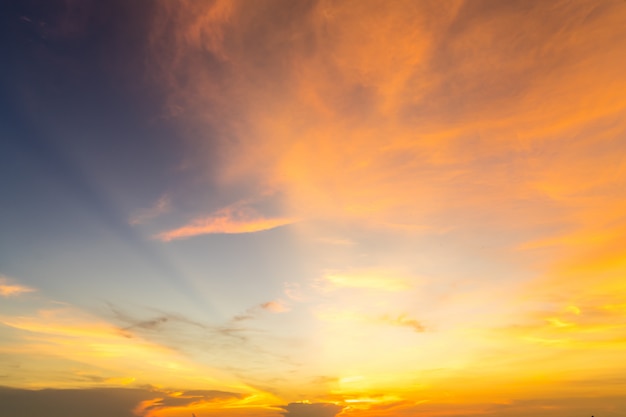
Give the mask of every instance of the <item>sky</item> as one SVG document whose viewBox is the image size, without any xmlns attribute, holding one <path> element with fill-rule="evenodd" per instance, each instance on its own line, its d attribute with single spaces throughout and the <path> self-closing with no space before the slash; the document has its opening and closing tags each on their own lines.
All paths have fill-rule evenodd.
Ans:
<svg viewBox="0 0 626 417">
<path fill-rule="evenodd" d="M 626 2 L 622 0 L 418 0 L 135 0 L 8 0 L 0 5 L 0 406 L 12 416 L 29 417 L 230 417 L 519 417 L 624 416 L 626 410 Z"/>
</svg>

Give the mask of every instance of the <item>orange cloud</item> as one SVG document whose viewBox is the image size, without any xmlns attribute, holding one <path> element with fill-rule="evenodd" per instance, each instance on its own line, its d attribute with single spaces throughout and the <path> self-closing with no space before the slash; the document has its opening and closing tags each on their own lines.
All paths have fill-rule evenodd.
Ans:
<svg viewBox="0 0 626 417">
<path fill-rule="evenodd" d="M 264 310 L 269 311 L 275 313 L 280 313 L 288 311 L 290 309 L 281 302 L 275 301 L 271 301 L 269 302 L 263 303 L 261 306 Z"/>
<path fill-rule="evenodd" d="M 34 289 L 24 286 L 16 284 L 9 284 L 7 277 L 0 276 L 0 296 L 7 297 L 18 296 L 22 294 L 31 292 L 35 291 Z"/>
<path fill-rule="evenodd" d="M 153 394 L 160 396 L 140 402 L 133 411 L 134 414 L 147 417 L 172 413 L 176 413 L 184 412 L 187 414 L 194 410 L 200 410 L 206 408 L 215 410 L 239 403 L 243 396 L 239 394 L 231 392 L 204 390 L 189 390 L 191 391 L 176 392 L 158 391 Z"/>
<path fill-rule="evenodd" d="M 555 206 L 551 200 L 568 193 L 617 184 L 622 143 L 616 139 L 624 128 L 623 119 L 626 63 L 621 45 L 623 9 L 614 3 L 599 8 L 587 3 L 556 6 L 548 12 L 540 2 L 523 8 L 519 2 L 492 11 L 485 4 L 457 1 L 435 5 L 362 1 L 357 9 L 350 3 L 319 1 L 305 7 L 272 2 L 252 6 L 239 2 L 202 3 L 181 1 L 158 12 L 151 40 L 159 47 L 154 56 L 156 72 L 164 79 L 172 102 L 184 110 L 179 117 L 192 124 L 211 127 L 220 141 L 219 178 L 223 187 L 245 182 L 282 191 L 286 197 L 285 211 L 298 218 L 354 219 L 388 228 L 400 225 L 415 232 L 481 224 L 484 229 L 500 231 L 533 226 L 549 217 L 557 222 L 569 209 Z M 204 55 L 210 54 L 214 67 L 207 67 Z M 203 231 L 203 223 L 190 228 Z"/>
<path fill-rule="evenodd" d="M 212 234 L 232 234 L 251 233 L 269 230 L 282 226 L 291 224 L 298 221 L 292 218 L 266 218 L 249 209 L 238 209 L 226 208 L 215 213 L 209 217 L 197 219 L 185 226 L 160 233 L 155 236 L 156 239 L 166 242 L 174 240 L 183 239 L 201 235 Z"/>
</svg>

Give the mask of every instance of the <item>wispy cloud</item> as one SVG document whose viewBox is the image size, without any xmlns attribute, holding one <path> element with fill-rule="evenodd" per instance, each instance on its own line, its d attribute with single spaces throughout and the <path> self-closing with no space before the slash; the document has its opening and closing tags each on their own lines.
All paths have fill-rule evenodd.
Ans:
<svg viewBox="0 0 626 417">
<path fill-rule="evenodd" d="M 4 276 L 0 275 L 0 296 L 7 297 L 14 297 L 23 294 L 36 291 L 34 289 L 23 285 L 15 284 L 10 283 L 9 278 Z"/>
<path fill-rule="evenodd" d="M 206 322 L 195 320 L 180 314 L 151 309 L 140 314 L 136 312 L 130 313 L 117 306 L 109 306 L 114 316 L 114 321 L 118 322 L 117 329 L 118 335 L 135 342 L 147 341 L 188 359 L 198 364 L 199 368 L 218 370 L 234 380 L 242 378 L 246 381 L 259 381 L 258 386 L 265 386 L 267 379 L 273 379 L 277 369 L 294 366 L 294 362 L 283 347 L 285 337 L 278 337 L 256 328 L 252 320 L 263 319 L 265 315 L 279 314 L 290 310 L 287 304 L 279 300 L 275 300 L 258 304 L 227 320 Z M 268 366 L 250 366 L 262 359 Z M 176 369 L 183 369 L 184 365 L 176 365 Z"/>
<path fill-rule="evenodd" d="M 252 209 L 246 208 L 226 208 L 217 212 L 210 216 L 196 219 L 184 226 L 157 234 L 155 238 L 162 241 L 167 242 L 174 240 L 183 239 L 201 235 L 214 234 L 233 234 L 252 233 L 264 231 L 291 224 L 297 221 L 295 218 L 268 218 L 261 215 Z"/>
<path fill-rule="evenodd" d="M 155 333 L 168 331 L 166 325 L 169 321 L 160 317 L 153 320 L 133 321 L 131 325 L 122 328 L 71 306 L 55 307 L 15 316 L 5 315 L 0 316 L 0 323 L 15 331 L 15 343 L 4 344 L 1 348 L 3 353 L 11 355 L 21 361 L 25 358 L 35 356 L 39 359 L 31 367 L 22 367 L 20 374 L 13 376 L 13 380 L 29 379 L 35 373 L 39 384 L 59 387 L 76 381 L 75 372 L 82 371 L 88 374 L 94 370 L 105 370 L 108 374 L 116 376 L 117 386 L 123 380 L 131 380 L 138 384 L 158 384 L 163 385 L 178 384 L 184 386 L 199 377 L 210 379 L 215 373 L 215 368 L 195 361 L 175 347 L 179 339 L 174 338 L 174 343 L 167 338 L 149 337 Z M 79 361 L 81 366 L 68 366 Z M 103 381 L 82 381 L 95 384 Z M 194 336 L 198 338 L 198 331 L 196 326 Z M 45 371 L 37 370 L 44 367 Z M 175 325 L 180 327 L 180 321 Z"/>
<path fill-rule="evenodd" d="M 380 318 L 381 322 L 397 326 L 403 327 L 407 327 L 419 333 L 426 331 L 425 326 L 419 321 L 404 314 L 401 314 L 397 316 L 393 316 L 385 315 Z"/>
<path fill-rule="evenodd" d="M 192 326 L 201 329 L 206 329 L 209 327 L 202 324 L 188 319 L 180 315 L 170 313 L 160 312 L 155 316 L 143 319 L 131 317 L 131 316 L 112 306 L 109 306 L 114 314 L 116 319 L 125 323 L 125 326 L 121 328 L 125 332 L 140 331 L 157 332 L 162 330 L 169 325 L 179 326 L 183 325 Z"/>
<path fill-rule="evenodd" d="M 623 395 L 625 384 L 591 376 L 604 372 L 623 375 L 626 220 L 625 152 L 626 122 L 626 9 L 621 1 L 504 1 L 392 2 L 361 0 L 357 2 L 272 0 L 263 2 L 175 0 L 156 2 L 145 16 L 152 20 L 150 71 L 154 70 L 176 119 L 195 140 L 188 147 L 217 188 L 255 196 L 263 190 L 277 190 L 276 207 L 254 209 L 241 204 L 195 215 L 154 236 L 164 242 L 210 234 L 256 233 L 311 218 L 328 231 L 301 224 L 293 228 L 312 252 L 284 264 L 303 266 L 302 278 L 288 275 L 284 295 L 305 319 L 271 329 L 282 334 L 301 333 L 307 347 L 298 371 L 333 375 L 356 368 L 363 381 L 340 378 L 336 384 L 357 385 L 345 414 L 380 415 L 571 415 L 577 401 L 565 402 L 569 393 L 588 395 L 609 390 Z M 265 335 L 253 334 L 251 319 L 275 318 L 290 305 L 268 297 L 236 306 L 227 299 L 224 317 L 206 325 L 161 311 L 140 317 L 117 317 L 119 326 L 70 312 L 45 312 L 1 319 L 10 332 L 24 336 L 20 347 L 41 356 L 50 351 L 66 360 L 123 371 L 132 368 L 142 375 L 204 383 L 215 368 L 231 367 L 251 379 L 263 374 L 273 387 L 290 385 L 290 399 L 302 394 L 291 378 L 302 374 L 285 372 L 287 382 L 272 380 L 284 361 L 276 351 L 295 352 L 294 343 L 270 343 Z M 143 407 L 150 413 L 212 399 L 182 391 L 179 396 L 162 392 Z M 301 403 L 284 406 L 285 415 L 332 417 L 341 407 Z M 129 220 L 136 225 L 166 212 L 170 201 L 161 199 Z M 623 408 L 624 400 L 607 397 L 607 404 L 584 399 L 607 415 Z M 211 282 L 206 293 L 238 298 L 242 290 Z M 585 393 L 566 380 L 580 375 L 599 384 Z M 558 392 L 560 399 L 531 402 L 514 396 Z M 30 289 L 4 282 L 0 296 L 16 296 Z M 447 380 L 420 372 L 427 365 L 445 369 Z M 418 289 L 412 272 L 435 278 Z M 370 265 L 401 265 L 409 276 Z M 398 392 L 398 398 L 384 397 L 381 391 Z M 373 408 L 373 399 L 389 401 Z"/>
<path fill-rule="evenodd" d="M 167 213 L 171 210 L 171 199 L 169 195 L 163 194 L 155 203 L 153 206 L 145 209 L 138 210 L 129 220 L 130 224 L 134 225 L 141 224 Z"/>
<path fill-rule="evenodd" d="M 502 232 L 533 225 L 591 205 L 599 193 L 568 201 L 567 207 L 553 207 L 553 201 L 606 188 L 619 189 L 623 143 L 617 139 L 624 130 L 624 97 L 616 92 L 625 89 L 623 47 L 616 40 L 625 34 L 620 25 L 624 12 L 617 2 L 595 7 L 588 3 L 560 3 L 548 12 L 542 3 L 513 2 L 493 10 L 484 2 L 449 2 L 444 5 L 395 3 L 381 10 L 377 2 L 363 1 L 357 10 L 349 4 L 320 1 L 286 7 L 281 1 L 252 6 L 236 2 L 200 3 L 182 0 L 175 8 L 166 3 L 157 15 L 153 34 L 155 68 L 163 78 L 171 101 L 187 110 L 181 117 L 193 125 L 210 127 L 221 144 L 219 180 L 224 184 L 243 183 L 275 188 L 285 195 L 286 212 L 293 216 L 350 219 L 418 233 L 429 230 L 482 225 L 484 230 Z M 222 233 L 230 228 L 214 224 L 214 219 L 203 219 L 178 233 Z M 624 199 L 623 192 L 615 191 L 605 206 Z M 210 54 L 214 67 L 208 68 L 202 54 Z M 509 217 L 522 208 L 513 225 Z M 248 225 L 254 230 L 269 227 Z"/>
<path fill-rule="evenodd" d="M 274 313 L 280 313 L 289 311 L 289 309 L 283 302 L 277 301 L 271 301 L 261 304 L 261 308 L 267 311 Z"/>
<path fill-rule="evenodd" d="M 233 318 L 234 321 L 241 321 L 253 319 L 257 317 L 260 313 L 264 312 L 278 313 L 282 313 L 290 311 L 290 309 L 284 302 L 280 301 L 270 301 L 258 305 L 248 309 L 244 314 L 238 315 Z"/>
<path fill-rule="evenodd" d="M 318 317 L 324 320 L 335 322 L 351 322 L 355 324 L 384 325 L 388 325 L 402 327 L 406 327 L 418 333 L 425 332 L 426 328 L 423 323 L 411 317 L 407 314 L 374 314 L 365 312 L 357 311 L 353 309 L 341 309 L 337 310 L 323 310 L 318 312 Z"/>
</svg>

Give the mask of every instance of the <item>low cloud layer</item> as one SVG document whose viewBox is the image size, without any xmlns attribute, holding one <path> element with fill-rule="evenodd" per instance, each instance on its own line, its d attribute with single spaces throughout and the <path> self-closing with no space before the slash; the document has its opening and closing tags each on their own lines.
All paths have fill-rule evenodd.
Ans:
<svg viewBox="0 0 626 417">
<path fill-rule="evenodd" d="M 285 411 L 281 414 L 285 417 L 334 417 L 344 408 L 338 405 L 330 403 L 291 403 L 282 407 Z"/>
<path fill-rule="evenodd" d="M 151 412 L 173 408 L 183 408 L 193 404 L 204 405 L 218 401 L 240 399 L 241 395 L 236 393 L 206 390 L 180 391 L 166 391 L 151 389 L 123 388 L 62 389 L 52 389 L 34 390 L 0 387 L 0 412 L 8 416 L 28 416 L 65 417 L 69 416 L 118 417 L 132 417 L 153 415 Z"/>
<path fill-rule="evenodd" d="M 148 390 L 115 388 L 89 389 L 79 389 L 57 390 L 53 389 L 37 390 L 30 390 L 0 387 L 0 412 L 8 416 L 36 416 L 57 417 L 78 416 L 109 417 L 113 416 L 122 417 L 138 417 L 133 411 L 140 402 L 154 397 L 155 393 Z"/>
</svg>

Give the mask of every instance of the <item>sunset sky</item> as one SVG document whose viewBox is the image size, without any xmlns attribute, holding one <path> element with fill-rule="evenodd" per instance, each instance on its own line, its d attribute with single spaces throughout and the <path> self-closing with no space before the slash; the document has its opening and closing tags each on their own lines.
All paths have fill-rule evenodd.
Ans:
<svg viewBox="0 0 626 417">
<path fill-rule="evenodd" d="M 626 416 L 626 0 L 21 0 L 8 0 L 0 8 L 0 414 L 15 417 L 191 417 L 521 417 Z"/>
</svg>

